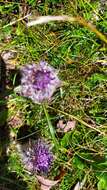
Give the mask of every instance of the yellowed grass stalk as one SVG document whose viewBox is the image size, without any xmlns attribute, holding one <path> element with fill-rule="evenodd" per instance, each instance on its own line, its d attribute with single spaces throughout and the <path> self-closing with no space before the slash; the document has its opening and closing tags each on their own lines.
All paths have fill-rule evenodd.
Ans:
<svg viewBox="0 0 107 190">
<path fill-rule="evenodd" d="M 84 18 L 80 17 L 74 17 L 65 15 L 59 16 L 53 16 L 49 15 L 51 16 L 41 16 L 36 18 L 38 19 L 28 22 L 27 25 L 29 27 L 40 24 L 44 24 L 49 22 L 52 21 L 65 21 L 72 22 L 76 22 L 85 27 L 86 27 L 97 35 L 100 39 L 106 43 L 107 43 L 107 37 L 103 34 L 97 30 L 95 26 L 89 22 L 87 22 Z"/>
</svg>

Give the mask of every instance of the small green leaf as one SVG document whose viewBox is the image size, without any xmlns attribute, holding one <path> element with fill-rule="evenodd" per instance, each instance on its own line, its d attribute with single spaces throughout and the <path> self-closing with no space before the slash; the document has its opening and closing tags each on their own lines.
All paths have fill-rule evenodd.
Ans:
<svg viewBox="0 0 107 190">
<path fill-rule="evenodd" d="M 77 169 L 83 170 L 85 165 L 77 156 L 75 158 L 74 156 L 73 163 L 74 167 L 79 168 Z"/>
<path fill-rule="evenodd" d="M 100 179 L 98 183 L 98 190 L 107 190 L 107 174 L 104 174 Z"/>
<path fill-rule="evenodd" d="M 61 146 L 64 147 L 68 146 L 70 143 L 71 132 L 69 132 L 65 134 L 61 141 Z"/>
</svg>

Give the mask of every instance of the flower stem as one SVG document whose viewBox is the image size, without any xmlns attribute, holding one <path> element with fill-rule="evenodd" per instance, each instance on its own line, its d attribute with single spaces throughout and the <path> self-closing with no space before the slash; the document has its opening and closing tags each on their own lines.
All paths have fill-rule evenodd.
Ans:
<svg viewBox="0 0 107 190">
<path fill-rule="evenodd" d="M 58 150 L 59 144 L 57 138 L 55 136 L 55 132 L 51 122 L 50 117 L 47 110 L 46 105 L 43 104 L 43 107 L 44 111 L 47 121 L 50 132 L 52 139 L 54 143 L 54 144 L 57 148 Z"/>
</svg>

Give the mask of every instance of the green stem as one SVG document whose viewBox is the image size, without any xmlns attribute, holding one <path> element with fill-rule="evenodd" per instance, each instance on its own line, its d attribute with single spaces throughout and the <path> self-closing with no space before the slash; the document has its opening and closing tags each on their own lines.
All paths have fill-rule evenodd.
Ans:
<svg viewBox="0 0 107 190">
<path fill-rule="evenodd" d="M 46 105 L 43 104 L 43 107 L 44 111 L 47 121 L 50 132 L 52 139 L 54 143 L 54 144 L 57 148 L 58 150 L 59 144 L 56 137 L 55 136 L 55 132 L 50 119 L 46 106 Z"/>
</svg>

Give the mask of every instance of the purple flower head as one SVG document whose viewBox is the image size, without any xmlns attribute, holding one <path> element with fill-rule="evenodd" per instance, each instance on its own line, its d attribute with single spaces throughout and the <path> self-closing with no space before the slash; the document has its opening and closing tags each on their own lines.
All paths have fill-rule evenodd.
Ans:
<svg viewBox="0 0 107 190">
<path fill-rule="evenodd" d="M 26 97 L 30 98 L 36 103 L 43 103 L 41 102 L 48 100 L 48 102 L 51 98 L 56 89 L 56 88 L 60 87 L 61 83 L 57 75 L 58 73 L 53 67 L 48 65 L 46 62 L 42 61 L 40 63 L 36 65 L 37 64 L 28 65 L 24 66 L 21 70 L 22 75 L 21 84 L 21 95 L 25 96 Z"/>
<path fill-rule="evenodd" d="M 53 155 L 51 151 L 50 152 L 49 147 L 44 140 L 40 139 L 38 139 L 36 143 L 32 144 L 32 145 L 29 149 L 28 145 L 26 149 L 24 148 L 22 156 L 22 160 L 25 165 L 25 166 L 30 172 L 43 173 L 48 173 L 49 170 L 53 161 Z"/>
</svg>

